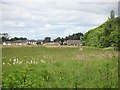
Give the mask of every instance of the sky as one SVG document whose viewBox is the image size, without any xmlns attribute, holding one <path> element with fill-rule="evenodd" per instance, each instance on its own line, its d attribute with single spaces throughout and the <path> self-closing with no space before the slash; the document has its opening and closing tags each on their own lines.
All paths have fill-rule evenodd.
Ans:
<svg viewBox="0 0 120 90">
<path fill-rule="evenodd" d="M 120 0 L 106 0 L 108 1 L 102 0 L 0 0 L 0 32 L 8 33 L 10 37 L 10 38 L 15 37 L 25 37 L 29 39 L 43 39 L 46 37 L 50 37 L 53 39 L 57 38 L 58 37 L 64 37 L 76 33 L 80 32 L 85 33 L 91 29 L 93 29 L 106 21 L 109 15 L 111 10 L 114 10 L 116 14 L 117 17 L 118 15 L 118 1 Z"/>
</svg>

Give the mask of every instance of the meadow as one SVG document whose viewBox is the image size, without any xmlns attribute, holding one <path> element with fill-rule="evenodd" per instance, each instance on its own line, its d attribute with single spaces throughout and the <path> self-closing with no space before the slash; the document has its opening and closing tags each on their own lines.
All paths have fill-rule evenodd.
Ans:
<svg viewBox="0 0 120 90">
<path fill-rule="evenodd" d="M 5 88 L 117 88 L 118 86 L 118 51 L 111 49 L 96 48 L 90 47 L 61 47 L 63 46 L 57 47 L 50 47 L 38 46 L 34 47 L 34 46 L 27 47 L 23 47 L 17 46 L 19 47 L 2 47 L 2 73 L 3 71 L 2 78 L 2 87 Z"/>
</svg>

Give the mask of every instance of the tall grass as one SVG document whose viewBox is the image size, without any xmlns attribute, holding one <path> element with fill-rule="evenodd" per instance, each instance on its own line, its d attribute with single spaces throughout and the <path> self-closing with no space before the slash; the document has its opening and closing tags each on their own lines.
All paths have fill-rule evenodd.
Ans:
<svg viewBox="0 0 120 90">
<path fill-rule="evenodd" d="M 83 47 L 83 51 L 82 49 L 81 51 L 79 47 L 69 47 L 71 48 L 65 47 L 17 47 L 11 48 L 13 47 L 9 47 L 7 48 L 3 48 L 3 55 L 2 59 L 3 65 L 3 87 L 23 87 L 28 88 L 26 87 L 43 88 L 93 88 L 117 88 L 118 86 L 118 58 L 117 53 L 119 52 L 112 50 L 106 50 L 97 48 L 87 47 Z M 10 80 L 12 80 L 12 84 L 10 84 Z"/>
</svg>

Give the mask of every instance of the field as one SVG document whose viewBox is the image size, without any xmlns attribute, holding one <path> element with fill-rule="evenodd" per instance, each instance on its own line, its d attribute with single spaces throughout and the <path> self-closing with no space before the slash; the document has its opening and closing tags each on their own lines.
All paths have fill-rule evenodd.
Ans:
<svg viewBox="0 0 120 90">
<path fill-rule="evenodd" d="M 3 84 L 2 82 L 4 89 L 5 87 L 14 88 L 18 87 L 21 88 L 49 88 L 117 88 L 118 86 L 118 52 L 112 49 L 95 48 L 91 47 L 46 47 L 40 46 L 34 47 L 21 47 L 17 46 L 19 47 L 3 47 L 2 50 L 2 60 Z"/>
</svg>

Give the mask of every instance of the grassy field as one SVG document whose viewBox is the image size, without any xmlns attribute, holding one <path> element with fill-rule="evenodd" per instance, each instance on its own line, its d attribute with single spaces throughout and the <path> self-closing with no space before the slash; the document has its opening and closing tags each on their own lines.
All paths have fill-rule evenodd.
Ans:
<svg viewBox="0 0 120 90">
<path fill-rule="evenodd" d="M 3 87 L 11 87 L 9 88 L 18 87 L 23 87 L 27 88 L 31 87 L 36 88 L 117 88 L 118 86 L 118 52 L 114 50 L 110 49 L 106 49 L 87 47 L 82 47 L 82 49 L 79 47 L 45 47 L 40 46 L 36 47 L 3 47 L 2 50 L 2 61 L 3 67 L 2 65 L 3 73 Z"/>
</svg>

